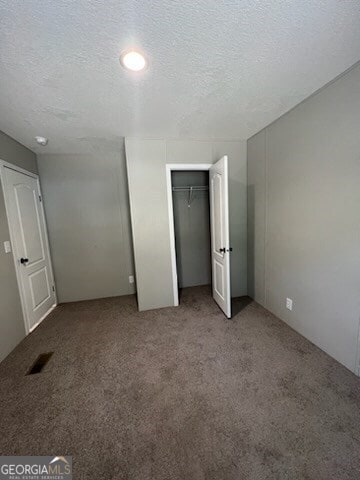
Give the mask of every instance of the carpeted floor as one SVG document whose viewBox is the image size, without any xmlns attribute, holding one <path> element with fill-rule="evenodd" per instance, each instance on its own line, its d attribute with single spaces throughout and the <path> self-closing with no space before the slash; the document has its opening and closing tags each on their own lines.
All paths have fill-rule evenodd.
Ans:
<svg viewBox="0 0 360 480">
<path fill-rule="evenodd" d="M 181 307 L 137 313 L 135 298 L 131 296 L 61 305 L 0 365 L 0 453 L 10 455 L 73 455 L 74 479 L 109 480 L 277 480 L 358 480 L 360 476 L 360 380 L 256 303 L 238 301 L 236 317 L 227 321 L 212 300 L 208 288 L 183 289 Z M 42 373 L 29 376 L 24 375 L 41 352 L 55 351 Z"/>
</svg>

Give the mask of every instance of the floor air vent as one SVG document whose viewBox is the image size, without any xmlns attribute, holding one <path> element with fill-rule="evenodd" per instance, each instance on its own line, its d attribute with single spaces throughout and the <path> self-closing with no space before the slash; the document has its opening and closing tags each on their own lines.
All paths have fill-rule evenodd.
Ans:
<svg viewBox="0 0 360 480">
<path fill-rule="evenodd" d="M 36 374 L 41 372 L 50 359 L 54 352 L 48 352 L 50 353 L 46 353 L 40 354 L 30 369 L 27 374 L 28 375 Z"/>
</svg>

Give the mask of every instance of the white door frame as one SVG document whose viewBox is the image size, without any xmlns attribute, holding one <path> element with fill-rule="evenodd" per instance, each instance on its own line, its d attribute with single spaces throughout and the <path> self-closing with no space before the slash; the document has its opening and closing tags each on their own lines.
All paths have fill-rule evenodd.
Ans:
<svg viewBox="0 0 360 480">
<path fill-rule="evenodd" d="M 11 222 L 9 210 L 8 185 L 6 184 L 5 168 L 7 168 L 26 175 L 36 179 L 41 197 L 42 196 L 39 179 L 38 175 L 15 165 L 0 159 L 0 180 L 3 192 L 6 214 L 10 237 L 11 245 L 11 250 L 14 262 L 17 281 L 25 327 L 26 335 L 27 335 L 37 327 L 44 319 L 57 305 L 57 298 L 52 265 L 48 240 L 46 218 L 44 212 L 43 202 L 42 201 L 40 209 L 45 228 L 45 242 L 49 257 L 49 266 L 55 290 L 54 292 L 55 298 L 55 303 L 37 323 L 30 328 L 29 325 L 29 320 L 26 312 L 24 292 L 19 269 L 19 264 L 15 255 L 15 236 Z"/>
<path fill-rule="evenodd" d="M 187 164 L 174 163 L 176 164 L 166 164 L 166 179 L 167 191 L 168 213 L 169 222 L 170 244 L 172 276 L 173 288 L 173 298 L 174 306 L 179 306 L 178 289 L 178 284 L 177 271 L 176 258 L 175 235 L 174 218 L 173 205 L 172 190 L 171 171 L 209 171 L 213 164 L 202 163 L 198 164 L 191 163 Z"/>
</svg>

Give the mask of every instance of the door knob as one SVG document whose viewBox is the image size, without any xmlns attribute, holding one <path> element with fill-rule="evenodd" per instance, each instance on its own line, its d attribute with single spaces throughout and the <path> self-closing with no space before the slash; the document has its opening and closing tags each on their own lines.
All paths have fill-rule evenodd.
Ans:
<svg viewBox="0 0 360 480">
<path fill-rule="evenodd" d="M 21 258 L 20 260 L 21 264 L 25 264 L 30 260 L 27 258 Z"/>
<path fill-rule="evenodd" d="M 221 253 L 225 253 L 226 251 L 225 246 L 224 248 L 220 248 L 219 251 Z"/>
</svg>

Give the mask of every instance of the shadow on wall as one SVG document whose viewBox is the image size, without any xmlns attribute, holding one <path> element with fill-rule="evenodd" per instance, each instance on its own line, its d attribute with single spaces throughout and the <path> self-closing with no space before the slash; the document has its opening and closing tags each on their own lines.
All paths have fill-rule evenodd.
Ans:
<svg viewBox="0 0 360 480">
<path fill-rule="evenodd" d="M 231 305 L 232 311 L 232 319 L 243 310 L 250 304 L 254 301 L 248 296 L 244 296 L 242 297 L 233 298 L 231 299 L 232 307 Z"/>
<path fill-rule="evenodd" d="M 129 186 L 128 171 L 128 167 L 126 161 L 126 157 L 125 142 L 123 142 L 121 150 L 124 160 L 124 178 L 125 194 L 127 203 L 127 207 L 126 212 L 127 213 L 126 220 L 126 226 L 128 233 L 130 242 L 129 243 L 129 259 L 130 271 L 133 272 L 134 282 L 134 288 L 137 299 L 136 277 L 135 266 L 133 242 L 133 232 L 131 227 L 130 208 L 130 199 Z"/>
<path fill-rule="evenodd" d="M 255 243 L 255 227 L 254 229 L 255 221 L 255 189 L 254 185 L 249 185 L 247 189 L 247 224 L 248 246 L 247 244 L 248 252 L 248 257 L 247 261 L 248 263 L 247 270 L 248 290 L 248 294 L 251 298 L 255 298 L 255 257 L 254 253 Z"/>
<path fill-rule="evenodd" d="M 247 226 L 246 211 L 246 202 L 247 186 L 237 178 L 232 178 L 230 169 L 229 182 L 229 209 L 230 231 L 230 245 L 233 249 L 230 257 L 231 277 L 231 297 L 237 297 L 247 294 L 247 241 L 246 230 Z"/>
</svg>

